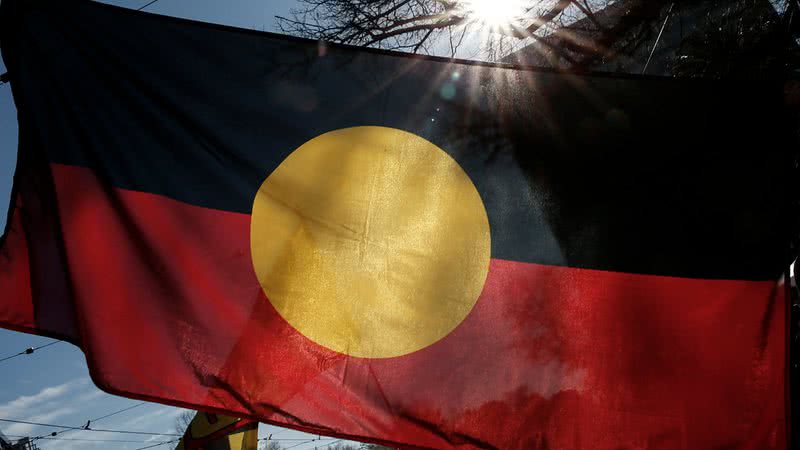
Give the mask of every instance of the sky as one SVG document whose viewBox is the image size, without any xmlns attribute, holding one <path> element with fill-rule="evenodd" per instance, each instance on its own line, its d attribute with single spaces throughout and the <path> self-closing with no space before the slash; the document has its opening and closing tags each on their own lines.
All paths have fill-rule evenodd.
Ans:
<svg viewBox="0 0 800 450">
<path fill-rule="evenodd" d="M 81 350 L 69 343 L 60 343 L 0 363 L 0 418 L 70 426 L 82 426 L 88 421 L 143 402 L 106 394 L 95 387 L 89 377 L 85 358 Z M 160 0 L 146 9 L 150 12 L 253 29 L 274 31 L 274 15 L 288 13 L 291 0 Z M 0 229 L 4 228 L 17 150 L 17 121 L 10 86 L 0 85 Z M 168 436 L 152 436 L 83 431 L 71 431 L 58 436 L 59 440 L 41 440 L 36 443 L 44 450 L 59 449 L 131 450 L 173 439 Z M 160 433 L 174 433 L 175 418 L 184 410 L 153 403 L 145 404 L 96 422 L 92 428 Z M 48 344 L 52 339 L 0 329 L 0 359 L 32 347 Z M 319 448 L 336 440 L 331 439 L 299 444 L 316 436 L 262 424 L 258 433 L 262 437 L 272 434 L 286 446 L 296 445 L 295 450 Z M 43 435 L 59 429 L 0 421 L 0 431 L 11 437 Z M 118 0 L 104 2 L 135 9 L 145 4 L 148 0 Z M 174 449 L 173 444 L 154 448 L 159 449 Z M 0 61 L 0 73 L 5 72 L 5 66 Z"/>
</svg>

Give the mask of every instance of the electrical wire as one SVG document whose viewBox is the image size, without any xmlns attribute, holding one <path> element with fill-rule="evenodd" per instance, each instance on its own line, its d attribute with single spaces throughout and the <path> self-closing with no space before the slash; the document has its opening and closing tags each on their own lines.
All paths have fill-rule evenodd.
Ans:
<svg viewBox="0 0 800 450">
<path fill-rule="evenodd" d="M 109 439 L 95 439 L 75 438 L 53 437 L 40 437 L 35 439 L 49 440 L 70 441 L 97 442 L 107 442 L 130 443 L 136 443 L 143 444 L 149 442 L 142 440 L 127 440 L 121 439 L 117 440 Z M 25 438 L 30 436 L 16 435 L 7 435 L 8 437 L 19 438 Z"/>
<path fill-rule="evenodd" d="M 333 445 L 338 443 L 344 440 L 345 439 L 337 439 L 332 442 L 325 444 L 321 444 L 325 446 L 319 448 L 320 449 L 325 449 L 329 448 Z M 319 439 L 312 441 L 308 441 L 297 445 L 307 444 L 311 444 L 315 442 L 319 442 Z M 315 449 L 317 449 L 318 448 L 315 444 Z M 286 447 L 288 448 L 286 449 L 290 448 L 292 447 Z"/>
<path fill-rule="evenodd" d="M 290 431 L 294 431 L 288 428 L 285 428 L 281 430 L 271 434 L 272 435 L 277 435 Z"/>
<path fill-rule="evenodd" d="M 28 421 L 14 419 L 0 418 L 0 422 L 16 423 L 55 428 L 73 430 L 77 430 L 97 432 L 117 433 L 122 434 L 146 435 L 153 436 L 175 436 L 180 437 L 180 435 L 172 433 L 159 433 L 139 431 L 119 430 L 76 427 L 63 425 L 51 424 Z"/>
<path fill-rule="evenodd" d="M 285 450 L 288 450 L 295 447 L 306 444 L 311 443 L 316 441 L 316 439 L 311 439 L 313 440 L 309 440 L 290 446 L 285 448 Z"/>
<path fill-rule="evenodd" d="M 141 447 L 133 450 L 143 450 L 152 448 L 157 447 L 163 445 L 174 443 L 179 441 L 181 439 L 176 439 L 174 440 L 162 442 L 147 446 Z"/>
<path fill-rule="evenodd" d="M 160 0 L 153 0 L 135 10 L 140 11 L 158 2 Z"/>
<path fill-rule="evenodd" d="M 121 409 L 105 415 L 98 418 L 92 419 L 91 422 L 96 422 L 115 415 L 128 411 L 146 404 L 149 402 L 141 402 L 132 406 Z"/>
<path fill-rule="evenodd" d="M 17 357 L 26 355 L 34 353 L 37 350 L 45 348 L 57 344 L 63 341 L 56 340 L 47 344 L 35 347 L 30 347 L 18 353 L 1 358 L 0 357 L 0 362 L 4 362 Z"/>
<path fill-rule="evenodd" d="M 87 422 L 87 426 L 93 423 L 115 415 L 128 411 L 141 406 L 147 404 L 147 402 L 141 402 L 131 406 L 127 407 L 110 413 L 100 417 L 92 419 Z M 37 436 L 31 439 L 34 440 L 43 439 L 47 437 L 52 438 L 59 435 L 73 431 L 76 429 L 67 429 L 61 431 L 49 433 L 44 435 Z M 81 431 L 87 427 L 80 427 Z"/>
<path fill-rule="evenodd" d="M 299 440 L 304 441 L 285 448 L 284 450 L 288 450 L 295 447 L 316 442 L 333 440 L 333 442 L 327 443 L 326 448 L 334 444 L 343 440 L 344 439 L 328 438 L 322 438 L 320 435 L 316 438 L 310 439 L 268 439 L 274 441 L 278 441 Z M 260 438 L 262 439 L 257 439 L 260 441 L 267 440 L 264 438 Z"/>
<path fill-rule="evenodd" d="M 96 439 L 76 438 L 54 437 L 45 434 L 44 436 L 32 438 L 38 440 L 75 441 L 86 442 L 106 442 L 129 443 L 137 443 L 142 444 L 147 443 L 150 441 L 138 440 L 114 439 Z M 335 438 L 323 438 L 310 440 L 299 438 L 280 438 L 276 439 L 260 438 L 257 441 L 278 441 L 282 442 L 291 441 L 304 441 L 297 445 L 308 443 L 330 440 Z M 325 444 L 326 448 L 344 440 L 342 439 L 337 439 L 332 442 Z M 15 435 L 11 434 L 7 437 L 20 438 L 25 438 L 30 436 L 22 435 Z M 178 440 L 168 441 L 170 442 L 174 442 Z M 158 445 L 163 445 L 165 442 Z"/>
</svg>

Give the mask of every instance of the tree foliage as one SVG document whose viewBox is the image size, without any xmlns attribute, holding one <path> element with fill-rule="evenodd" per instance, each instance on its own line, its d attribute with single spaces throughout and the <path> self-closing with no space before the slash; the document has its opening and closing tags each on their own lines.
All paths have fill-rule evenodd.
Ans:
<svg viewBox="0 0 800 450">
<path fill-rule="evenodd" d="M 284 448 L 279 442 L 272 440 L 268 441 L 263 441 L 259 443 L 259 449 L 262 450 L 284 450 Z"/>
<path fill-rule="evenodd" d="M 337 442 L 335 443 L 326 445 L 322 444 L 318 447 L 321 449 L 330 450 L 393 450 L 392 448 L 374 444 L 357 444 Z M 273 440 L 265 441 L 260 442 L 259 447 L 260 450 L 285 450 L 285 447 L 277 441 Z"/>
<path fill-rule="evenodd" d="M 718 73 L 733 60 L 739 69 L 754 64 L 758 67 L 776 64 L 777 56 L 798 45 L 789 37 L 795 34 L 799 0 L 517 0 L 299 0 L 289 17 L 278 17 L 278 27 L 283 32 L 324 41 L 410 52 L 469 57 L 569 69 L 590 70 L 622 64 L 611 68 L 631 72 L 641 71 L 654 58 L 669 62 L 668 74 L 689 70 Z M 517 12 L 504 23 L 486 23 L 474 6 L 487 1 L 515 3 Z M 514 60 L 521 54 L 528 56 L 524 61 Z M 477 53 L 471 55 L 467 46 Z"/>
</svg>

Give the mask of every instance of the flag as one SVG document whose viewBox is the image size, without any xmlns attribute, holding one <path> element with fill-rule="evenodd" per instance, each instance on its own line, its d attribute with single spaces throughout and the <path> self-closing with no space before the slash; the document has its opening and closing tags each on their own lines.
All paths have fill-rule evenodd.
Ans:
<svg viewBox="0 0 800 450">
<path fill-rule="evenodd" d="M 786 296 L 779 280 L 790 258 L 794 125 L 781 80 L 681 79 L 563 73 L 353 48 L 130 11 L 89 1 L 5 0 L 0 8 L 0 40 L 19 117 L 20 143 L 9 218 L 0 261 L 0 322 L 4 327 L 68 340 L 83 348 L 94 383 L 114 394 L 254 419 L 310 432 L 401 447 L 534 449 L 656 449 L 783 448 L 787 447 Z"/>
<path fill-rule="evenodd" d="M 258 450 L 258 422 L 210 413 L 198 412 L 190 423 L 175 450 Z"/>
</svg>

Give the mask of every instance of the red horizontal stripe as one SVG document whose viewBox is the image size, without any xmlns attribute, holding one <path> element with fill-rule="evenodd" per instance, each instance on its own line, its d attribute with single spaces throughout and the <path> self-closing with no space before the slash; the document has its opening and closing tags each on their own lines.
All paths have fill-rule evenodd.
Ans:
<svg viewBox="0 0 800 450">
<path fill-rule="evenodd" d="M 0 294 L 3 298 L 0 302 L 0 323 L 7 324 L 12 328 L 24 331 L 35 331 L 34 311 L 31 291 L 30 262 L 26 237 L 21 221 L 22 207 L 21 200 L 16 196 L 12 211 L 0 251 Z"/>
<path fill-rule="evenodd" d="M 320 429 L 337 434 L 400 441 L 419 446 L 443 448 L 459 444 L 488 445 L 500 448 L 650 448 L 784 448 L 784 302 L 775 283 L 671 278 L 492 260 L 484 292 L 470 315 L 453 333 L 430 347 L 404 357 L 373 360 L 346 357 L 317 346 L 291 328 L 264 297 L 252 269 L 249 250 L 249 216 L 187 205 L 161 196 L 103 186 L 87 169 L 53 164 L 66 248 L 84 346 L 95 381 L 106 389 L 169 402 L 255 416 L 278 423 Z"/>
</svg>

